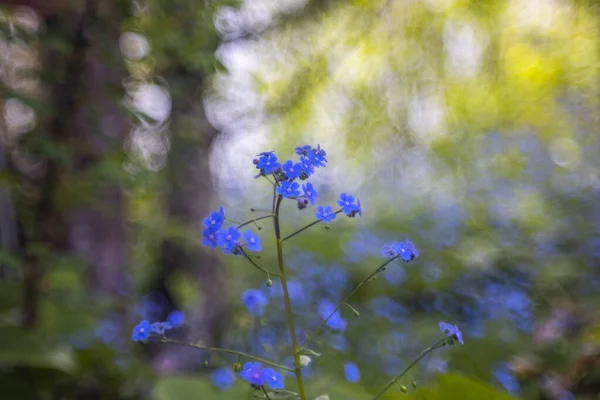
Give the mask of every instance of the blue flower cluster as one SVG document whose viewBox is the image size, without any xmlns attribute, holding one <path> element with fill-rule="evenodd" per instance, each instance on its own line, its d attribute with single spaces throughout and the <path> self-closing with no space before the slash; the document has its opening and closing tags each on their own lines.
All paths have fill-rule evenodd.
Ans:
<svg viewBox="0 0 600 400">
<path fill-rule="evenodd" d="M 284 388 L 284 378 L 282 374 L 270 368 L 262 368 L 259 362 L 246 362 L 244 365 L 240 374 L 241 378 L 256 387 L 260 387 L 266 384 L 273 390 L 279 390 Z"/>
<path fill-rule="evenodd" d="M 382 250 L 381 255 L 388 258 L 392 258 L 397 256 L 401 257 L 403 261 L 407 263 L 413 260 L 419 256 L 419 254 L 413 243 L 407 240 L 406 242 L 394 243 L 383 246 Z"/>
<path fill-rule="evenodd" d="M 165 321 L 151 323 L 147 320 L 142 320 L 138 325 L 133 328 L 132 335 L 132 341 L 143 341 L 148 339 L 152 333 L 161 337 L 168 331 L 183 325 L 185 321 L 185 315 L 183 311 L 175 311 L 171 312 Z"/>
<path fill-rule="evenodd" d="M 250 251 L 260 252 L 262 249 L 260 237 L 256 235 L 250 230 L 246 230 L 243 235 L 246 243 L 244 245 L 239 241 L 242 235 L 237 227 L 231 226 L 225 229 L 222 229 L 225 219 L 224 210 L 222 205 L 219 210 L 211 212 L 210 215 L 203 220 L 203 224 L 206 229 L 202 233 L 203 238 L 202 245 L 213 248 L 221 247 L 225 254 L 242 255 L 244 246 Z"/>
</svg>

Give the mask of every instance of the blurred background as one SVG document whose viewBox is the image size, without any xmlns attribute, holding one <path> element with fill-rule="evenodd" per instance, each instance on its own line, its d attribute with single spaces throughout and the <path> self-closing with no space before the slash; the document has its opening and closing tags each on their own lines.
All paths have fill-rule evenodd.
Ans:
<svg viewBox="0 0 600 400">
<path fill-rule="evenodd" d="M 318 307 L 337 301 L 382 262 L 381 246 L 410 238 L 422 254 L 411 264 L 395 263 L 351 300 L 360 317 L 342 308 L 343 330 L 324 332 L 311 348 L 320 353 L 304 371 L 311 400 L 326 393 L 332 399 L 368 399 L 440 336 L 438 320 L 460 325 L 466 344 L 433 352 L 412 373 L 417 388 L 406 377 L 407 394 L 393 388 L 388 399 L 600 399 L 600 1 L 584 0 L 0 0 L 0 383 L 2 399 L 251 399 L 253 390 L 230 369 L 237 358 L 163 344 L 131 342 L 131 330 L 141 319 L 162 320 L 173 310 L 184 310 L 186 323 L 172 332 L 179 339 L 232 348 L 290 364 L 289 339 L 278 282 L 268 289 L 265 277 L 244 261 L 201 246 L 202 218 L 222 204 L 231 220 L 244 221 L 257 216 L 249 209 L 270 207 L 269 183 L 256 179 L 252 160 L 258 152 L 276 150 L 281 161 L 293 157 L 295 146 L 320 144 L 328 153 L 329 165 L 311 178 L 323 203 L 332 204 L 343 190 L 361 198 L 364 215 L 358 219 L 337 218 L 328 230 L 318 226 L 294 238 L 285 249 L 298 336 L 304 337 L 319 323 Z M 285 203 L 282 229 L 289 233 L 314 219 L 314 208 L 302 211 Z M 270 223 L 259 232 L 264 244 L 261 264 L 276 271 L 275 248 Z M 245 308 L 241 293 L 255 288 L 269 303 L 260 313 Z M 285 387 L 294 390 L 295 380 L 288 375 Z"/>
</svg>

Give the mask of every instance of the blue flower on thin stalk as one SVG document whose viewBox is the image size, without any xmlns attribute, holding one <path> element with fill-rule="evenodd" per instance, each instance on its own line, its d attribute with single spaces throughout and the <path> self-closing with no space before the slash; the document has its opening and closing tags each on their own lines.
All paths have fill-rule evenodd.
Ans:
<svg viewBox="0 0 600 400">
<path fill-rule="evenodd" d="M 302 171 L 305 176 L 305 177 L 301 175 L 300 177 L 301 179 L 310 177 L 314 172 L 315 167 L 314 166 L 312 162 L 308 159 L 304 157 L 300 157 L 300 159 L 299 163 L 302 167 Z"/>
<path fill-rule="evenodd" d="M 304 195 L 309 201 L 312 205 L 315 205 L 318 193 L 314 188 L 312 184 L 310 182 L 305 185 L 302 185 L 302 190 L 303 188 Z"/>
<path fill-rule="evenodd" d="M 244 238 L 246 241 L 247 247 L 250 251 L 254 251 L 259 252 L 262 250 L 260 237 L 254 235 L 252 231 L 248 230 L 244 232 Z"/>
<path fill-rule="evenodd" d="M 231 249 L 236 246 L 236 242 L 240 237 L 241 235 L 239 231 L 236 227 L 231 226 L 226 230 L 219 232 L 217 237 L 218 239 L 218 245 L 225 248 Z"/>
<path fill-rule="evenodd" d="M 211 214 L 203 220 L 203 224 L 207 229 L 207 230 L 211 232 L 215 232 L 219 230 L 222 226 L 224 221 L 224 217 L 223 213 L 219 211 L 214 211 L 216 212 L 211 212 Z"/>
<path fill-rule="evenodd" d="M 302 169 L 302 164 L 298 163 L 293 163 L 293 161 L 289 160 L 282 165 L 282 170 L 286 175 L 288 179 L 294 179 L 300 176 L 302 172 L 303 168 Z"/>
<path fill-rule="evenodd" d="M 341 207 L 343 212 L 347 215 L 350 215 L 353 211 L 357 211 L 357 206 L 355 203 L 355 198 L 352 196 L 345 193 L 340 194 L 340 198 L 337 202 L 337 204 Z"/>
<path fill-rule="evenodd" d="M 173 328 L 171 324 L 170 323 L 165 321 L 166 322 L 155 322 L 151 324 L 151 332 L 161 336 L 165 334 L 165 332 Z"/>
<path fill-rule="evenodd" d="M 319 144 L 316 149 L 311 149 L 307 154 L 307 158 L 312 162 L 314 166 L 318 168 L 321 167 L 325 167 L 327 162 L 325 150 L 321 149 Z"/>
<path fill-rule="evenodd" d="M 295 148 L 295 153 L 298 155 L 302 156 L 306 156 L 311 149 L 312 149 L 312 146 L 308 145 L 302 145 L 304 146 L 299 146 Z"/>
<path fill-rule="evenodd" d="M 443 333 L 444 332 L 449 338 L 453 339 L 452 340 L 451 344 L 454 344 L 454 341 L 458 341 L 459 343 L 464 345 L 462 334 L 457 325 L 454 325 L 443 322 L 439 322 L 439 326 Z"/>
<path fill-rule="evenodd" d="M 266 383 L 266 378 L 264 372 L 261 368 L 260 363 L 256 362 L 248 362 L 245 363 L 241 372 L 240 373 L 240 377 L 251 384 L 257 386 L 261 386 Z"/>
<path fill-rule="evenodd" d="M 281 373 L 270 368 L 267 368 L 262 371 L 267 382 L 270 388 L 274 390 L 280 390 L 284 388 L 284 378 Z"/>
<path fill-rule="evenodd" d="M 138 325 L 133 328 L 132 335 L 132 340 L 135 341 L 143 341 L 147 339 L 152 331 L 151 325 L 148 320 L 142 320 Z"/>
<path fill-rule="evenodd" d="M 336 219 L 336 214 L 333 210 L 331 206 L 328 205 L 324 207 L 322 206 L 317 207 L 316 217 L 324 222 L 330 222 Z"/>
<path fill-rule="evenodd" d="M 278 161 L 277 156 L 271 152 L 259 153 L 259 159 L 255 160 L 256 168 L 260 170 L 266 174 L 271 174 L 281 167 L 281 165 Z"/>
<path fill-rule="evenodd" d="M 205 229 L 202 233 L 203 237 L 202 242 L 203 245 L 209 247 L 214 248 L 218 247 L 218 236 L 219 232 L 214 232 L 209 229 Z"/>
<path fill-rule="evenodd" d="M 277 190 L 277 192 L 284 197 L 295 197 L 300 196 L 300 186 L 298 183 L 289 181 L 283 181 L 282 183 L 281 181 L 281 185 Z"/>
</svg>

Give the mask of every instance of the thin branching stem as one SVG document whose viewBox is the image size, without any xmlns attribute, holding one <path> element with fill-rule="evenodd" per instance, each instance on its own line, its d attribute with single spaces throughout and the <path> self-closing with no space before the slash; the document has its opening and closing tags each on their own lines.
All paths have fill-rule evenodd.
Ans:
<svg viewBox="0 0 600 400">
<path fill-rule="evenodd" d="M 298 230 L 287 236 L 282 239 L 282 242 L 287 240 L 306 230 L 322 221 L 321 219 L 316 219 L 318 220 L 314 221 L 311 223 Z M 342 212 L 341 208 L 340 210 L 336 211 L 335 214 L 338 214 Z"/>
<path fill-rule="evenodd" d="M 295 370 L 288 367 L 274 362 L 269 360 L 246 353 L 234 350 L 227 349 L 221 348 L 211 347 L 188 343 L 168 338 L 161 338 L 161 343 L 173 343 L 211 352 L 215 352 L 226 353 L 231 354 L 261 362 L 268 365 L 284 370 L 293 372 Z"/>
<path fill-rule="evenodd" d="M 347 303 L 350 297 L 357 291 L 366 283 L 372 279 L 375 275 L 383 270 L 387 265 L 400 257 L 400 254 L 389 259 L 381 265 L 376 269 L 369 275 L 364 279 L 352 290 L 347 294 L 344 298 L 335 308 L 325 320 L 308 336 L 303 345 L 300 346 L 300 350 L 303 350 L 310 342 L 325 326 L 330 319 L 343 305 Z"/>
<path fill-rule="evenodd" d="M 279 278 L 280 276 L 279 274 L 271 272 L 264 268 L 260 266 L 242 249 L 241 248 L 242 254 L 246 260 L 247 260 L 256 268 L 269 276 L 274 276 Z"/>
<path fill-rule="evenodd" d="M 276 200 L 274 216 L 274 231 L 275 231 L 280 279 L 282 285 L 282 289 L 284 297 L 288 325 L 291 338 L 294 363 L 294 371 L 298 388 L 298 393 L 301 400 L 306 400 L 306 396 L 303 381 L 299 354 L 299 350 L 297 341 L 293 315 L 290 298 L 287 285 L 283 255 L 283 242 L 281 239 L 281 232 L 279 220 L 279 214 L 280 206 L 283 198 L 280 194 Z"/>
<path fill-rule="evenodd" d="M 380 398 L 401 378 L 407 374 L 416 364 L 428 354 L 433 351 L 445 345 L 449 338 L 445 337 L 444 338 L 435 343 L 434 345 L 423 350 L 422 353 L 397 376 L 372 399 L 376 400 Z"/>
<path fill-rule="evenodd" d="M 268 215 L 267 215 L 252 219 L 240 224 L 239 224 L 237 228 L 240 229 L 245 226 L 256 222 L 257 221 L 269 218 L 273 218 L 275 216 L 271 214 L 270 214 Z"/>
</svg>

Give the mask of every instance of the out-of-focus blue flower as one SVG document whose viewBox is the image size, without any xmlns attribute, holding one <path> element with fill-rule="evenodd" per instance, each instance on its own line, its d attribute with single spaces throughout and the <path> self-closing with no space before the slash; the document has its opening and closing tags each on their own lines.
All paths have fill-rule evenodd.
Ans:
<svg viewBox="0 0 600 400">
<path fill-rule="evenodd" d="M 215 232 L 219 230 L 222 226 L 224 221 L 224 217 L 222 213 L 219 211 L 214 211 L 216 212 L 211 212 L 211 214 L 203 220 L 203 225 L 211 232 Z"/>
<path fill-rule="evenodd" d="M 320 274 L 320 282 L 323 289 L 330 297 L 334 298 L 338 298 L 341 293 L 345 288 L 348 280 L 349 274 L 347 270 L 343 268 L 338 265 L 332 265 L 324 274 Z"/>
<path fill-rule="evenodd" d="M 287 181 L 283 181 L 282 183 L 281 181 L 281 185 L 278 189 L 277 187 L 277 192 L 284 197 L 288 198 L 300 196 L 301 192 L 300 191 L 300 186 L 297 182 Z"/>
<path fill-rule="evenodd" d="M 221 390 L 226 390 L 230 388 L 235 382 L 235 373 L 231 369 L 227 368 L 219 368 L 211 373 L 210 378 L 211 382 L 218 388 Z"/>
<path fill-rule="evenodd" d="M 117 338 L 118 332 L 118 328 L 115 322 L 109 319 L 108 319 L 101 322 L 97 328 L 95 333 L 97 337 L 101 339 L 103 343 L 107 344 L 113 342 Z"/>
<path fill-rule="evenodd" d="M 330 222 L 336 219 L 336 215 L 333 211 L 332 207 L 328 205 L 324 207 L 322 206 L 317 207 L 316 217 L 324 222 Z"/>
<path fill-rule="evenodd" d="M 170 323 L 165 321 L 166 322 L 155 322 L 151 324 L 151 329 L 153 334 L 154 333 L 161 336 L 165 334 L 165 332 L 173 328 Z"/>
<path fill-rule="evenodd" d="M 240 239 L 241 235 L 239 231 L 236 227 L 231 226 L 226 230 L 218 232 L 218 245 L 224 248 L 232 249 L 236 246 L 236 242 Z"/>
<path fill-rule="evenodd" d="M 142 341 L 147 340 L 151 332 L 151 326 L 148 320 L 142 320 L 138 325 L 134 327 L 132 334 L 132 340 L 135 341 Z"/>
<path fill-rule="evenodd" d="M 267 383 L 271 389 L 275 390 L 279 390 L 284 388 L 284 378 L 281 373 L 270 368 L 267 368 L 262 370 Z"/>
<path fill-rule="evenodd" d="M 175 310 L 170 313 L 167 318 L 166 321 L 171 327 L 176 328 L 184 324 L 185 320 L 185 314 L 184 312 L 179 310 Z"/>
<path fill-rule="evenodd" d="M 205 229 L 202 234 L 203 236 L 202 244 L 207 247 L 216 248 L 218 245 L 218 236 L 219 232 L 214 232 L 208 229 Z"/>
<path fill-rule="evenodd" d="M 388 268 L 384 271 L 383 276 L 387 282 L 393 285 L 397 285 L 401 283 L 406 279 L 407 275 L 405 269 L 400 266 L 393 268 Z"/>
<path fill-rule="evenodd" d="M 246 289 L 242 294 L 241 298 L 244 305 L 248 310 L 249 313 L 254 316 L 262 316 L 268 303 L 268 299 L 262 291 L 255 289 Z"/>
<path fill-rule="evenodd" d="M 398 255 L 399 244 L 397 243 L 391 243 L 393 244 L 388 244 L 383 246 L 382 249 L 381 254 L 383 257 L 390 258 L 394 257 Z"/>
<path fill-rule="evenodd" d="M 406 315 L 408 314 L 408 310 L 403 306 L 387 297 L 379 297 L 371 299 L 371 307 L 374 313 L 387 319 L 392 323 L 399 323 L 404 321 Z"/>
<path fill-rule="evenodd" d="M 260 170 L 266 174 L 271 174 L 281 167 L 281 165 L 278 161 L 277 157 L 272 153 L 261 153 L 261 154 L 256 163 L 256 168 Z"/>
<path fill-rule="evenodd" d="M 315 205 L 318 193 L 317 192 L 314 188 L 312 184 L 313 183 L 307 183 L 306 185 L 302 185 L 302 190 L 303 188 L 304 195 L 309 201 L 312 205 Z"/>
<path fill-rule="evenodd" d="M 266 382 L 266 378 L 264 373 L 259 362 L 248 362 L 245 363 L 241 372 L 240 373 L 240 377 L 244 380 L 248 382 L 253 385 L 260 386 L 264 385 Z"/>
<path fill-rule="evenodd" d="M 246 240 L 247 248 L 251 251 L 255 251 L 259 252 L 262 250 L 260 237 L 254 235 L 252 231 L 247 229 L 244 233 L 244 239 Z"/>
<path fill-rule="evenodd" d="M 464 344 L 461 331 L 459 329 L 456 325 L 452 325 L 444 322 L 439 322 L 439 326 L 440 328 L 446 335 L 454 340 L 457 340 L 459 343 Z"/>
<path fill-rule="evenodd" d="M 288 293 L 290 298 L 290 302 L 295 306 L 301 306 L 305 304 L 307 299 L 306 298 L 302 283 L 296 280 L 291 280 L 287 282 Z"/>
<path fill-rule="evenodd" d="M 358 367 L 355 363 L 351 362 L 347 362 L 344 366 L 344 373 L 346 380 L 355 383 L 360 381 L 360 371 Z"/>
<path fill-rule="evenodd" d="M 347 325 L 347 323 L 341 316 L 338 309 L 334 314 L 335 306 L 330 300 L 324 299 L 319 302 L 318 307 L 318 312 L 320 317 L 324 320 L 331 316 L 327 322 L 326 325 L 332 329 L 344 332 Z"/>
<path fill-rule="evenodd" d="M 293 163 L 293 161 L 289 160 L 282 165 L 282 170 L 286 175 L 288 179 L 292 180 L 300 176 L 303 171 L 303 168 L 301 163 Z"/>
<path fill-rule="evenodd" d="M 355 198 L 352 196 L 345 193 L 340 194 L 340 198 L 337 202 L 337 203 L 341 208 L 345 215 L 350 215 L 354 210 L 355 212 L 358 208 L 357 204 L 355 204 Z"/>
<path fill-rule="evenodd" d="M 339 334 L 334 334 L 329 336 L 329 343 L 332 348 L 340 352 L 342 352 L 346 350 L 348 346 L 348 343 L 344 336 L 343 336 Z"/>
<path fill-rule="evenodd" d="M 508 392 L 514 395 L 518 395 L 520 391 L 520 385 L 518 381 L 512 373 L 506 363 L 502 363 L 496 368 L 494 372 L 494 376 L 498 381 L 505 389 Z"/>
</svg>

